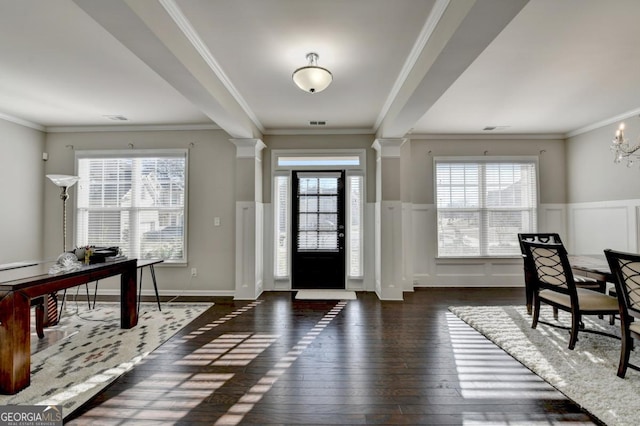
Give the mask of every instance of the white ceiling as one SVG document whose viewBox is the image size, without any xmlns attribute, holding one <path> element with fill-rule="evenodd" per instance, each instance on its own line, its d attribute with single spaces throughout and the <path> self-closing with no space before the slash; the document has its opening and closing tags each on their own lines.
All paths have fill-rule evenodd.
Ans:
<svg viewBox="0 0 640 426">
<path fill-rule="evenodd" d="M 640 113 L 640 25 L 640 1 L 634 0 L 277 0 L 0 0 L 0 117 L 48 131 L 126 126 L 205 127 L 215 124 L 237 139 L 279 133 L 369 132 L 381 137 L 401 137 L 407 134 L 522 134 L 565 135 Z M 291 80 L 293 70 L 306 64 L 306 53 L 318 52 L 320 65 L 332 70 L 334 81 L 323 93 L 303 93 Z M 308 126 L 311 120 L 327 121 L 323 128 Z M 112 121 L 112 114 L 127 117 L 128 121 Z M 499 126 L 491 132 L 483 131 L 486 126 Z"/>
</svg>

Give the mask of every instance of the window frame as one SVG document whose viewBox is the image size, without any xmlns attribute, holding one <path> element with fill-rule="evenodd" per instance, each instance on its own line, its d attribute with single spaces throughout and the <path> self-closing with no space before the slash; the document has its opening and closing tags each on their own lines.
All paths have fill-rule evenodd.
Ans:
<svg viewBox="0 0 640 426">
<path fill-rule="evenodd" d="M 514 164 L 531 164 L 533 167 L 535 182 L 535 201 L 531 217 L 532 225 L 531 229 L 522 232 L 537 232 L 538 224 L 538 217 L 540 206 L 540 191 L 539 158 L 535 156 L 446 156 L 444 157 L 433 157 L 433 178 L 434 204 L 436 212 L 436 239 L 435 243 L 436 259 L 440 260 L 463 259 L 485 259 L 516 258 L 521 256 L 519 247 L 517 253 L 504 255 L 492 255 L 487 252 L 487 247 L 481 244 L 479 248 L 481 254 L 477 255 L 464 255 L 460 254 L 452 255 L 442 255 L 440 252 L 440 228 L 438 224 L 440 210 L 455 211 L 456 209 L 451 208 L 441 209 L 438 205 L 438 163 L 444 163 L 459 164 L 463 163 L 476 164 L 493 164 L 497 163 Z M 478 211 L 481 222 L 479 228 L 480 234 L 488 234 L 488 226 L 485 220 L 487 216 L 487 211 L 492 210 L 484 206 L 480 205 L 477 209 L 467 208 L 460 208 L 459 211 Z M 479 195 L 486 187 L 486 174 L 478 178 L 483 184 L 479 184 Z M 522 210 L 522 208 L 517 209 L 513 207 L 513 210 Z"/>
<path fill-rule="evenodd" d="M 79 177 L 79 162 L 84 159 L 147 158 L 161 157 L 164 156 L 184 158 L 184 199 L 182 209 L 183 220 L 182 224 L 183 228 L 183 238 L 182 257 L 179 259 L 164 259 L 163 264 L 170 265 L 183 266 L 188 263 L 188 207 L 189 203 L 188 199 L 189 187 L 189 149 L 129 149 L 127 150 L 80 150 L 75 152 L 75 172 Z M 75 202 L 74 207 L 74 242 L 77 246 L 80 240 L 79 229 L 80 224 L 79 220 L 80 210 L 79 204 L 80 190 L 74 191 Z M 78 183 L 79 186 L 85 184 L 82 178 Z M 142 258 L 134 256 L 128 256 L 131 258 Z M 138 238 L 143 238 L 141 233 Z M 122 211 L 127 209 L 115 209 Z"/>
<path fill-rule="evenodd" d="M 351 255 L 350 226 L 347 226 L 347 232 L 345 258 L 345 271 L 347 280 L 360 280 L 364 278 L 364 266 L 365 250 L 364 243 L 365 225 L 364 220 L 366 205 L 366 149 L 338 149 L 334 150 L 308 149 L 291 150 L 287 149 L 274 149 L 271 153 L 272 176 L 271 180 L 273 213 L 272 225 L 273 229 L 273 276 L 275 281 L 285 281 L 291 279 L 291 240 L 292 236 L 291 221 L 291 204 L 292 170 L 301 171 L 310 170 L 315 171 L 345 169 L 345 185 L 348 185 L 351 176 L 360 176 L 362 180 L 360 208 L 361 223 L 360 240 L 360 275 L 355 276 L 351 275 L 350 261 Z M 287 233 L 288 237 L 287 260 L 288 271 L 286 276 L 278 275 L 277 266 L 278 261 L 277 254 L 276 224 L 277 206 L 275 201 L 276 183 L 276 177 L 288 177 L 288 193 L 286 218 L 288 227 Z M 337 159 L 337 163 L 314 164 L 304 163 L 297 164 L 289 162 L 280 165 L 280 158 L 286 159 L 297 158 L 305 162 L 315 157 L 320 160 L 327 159 Z M 346 186 L 345 201 L 347 206 L 345 214 L 345 223 L 350 223 L 350 187 Z M 347 161 L 340 162 L 340 158 L 347 158 Z"/>
</svg>

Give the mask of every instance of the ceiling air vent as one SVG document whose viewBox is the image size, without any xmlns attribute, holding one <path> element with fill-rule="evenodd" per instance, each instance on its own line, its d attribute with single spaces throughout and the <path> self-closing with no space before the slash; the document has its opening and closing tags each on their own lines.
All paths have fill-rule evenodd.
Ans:
<svg viewBox="0 0 640 426">
<path fill-rule="evenodd" d="M 326 121 L 309 121 L 309 125 L 312 126 L 324 126 L 326 125 Z"/>
<path fill-rule="evenodd" d="M 105 115 L 104 117 L 114 121 L 128 121 L 128 118 L 124 116 L 120 115 Z"/>
<path fill-rule="evenodd" d="M 483 131 L 488 131 L 503 130 L 508 128 L 511 126 L 485 126 L 487 127 L 483 128 Z"/>
</svg>

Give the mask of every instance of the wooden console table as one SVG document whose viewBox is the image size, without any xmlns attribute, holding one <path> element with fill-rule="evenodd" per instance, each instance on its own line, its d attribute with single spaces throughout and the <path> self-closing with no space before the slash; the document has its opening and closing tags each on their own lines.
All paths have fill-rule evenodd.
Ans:
<svg viewBox="0 0 640 426">
<path fill-rule="evenodd" d="M 14 394 L 30 385 L 30 355 L 31 351 L 30 334 L 30 309 L 31 299 L 79 285 L 117 275 L 121 275 L 121 328 L 128 329 L 137 325 L 138 317 L 136 304 L 137 300 L 137 280 L 136 276 L 137 262 L 135 258 L 125 260 L 87 265 L 75 271 L 49 275 L 48 270 L 54 262 L 45 262 L 26 267 L 4 270 L 0 270 L 0 394 Z"/>
</svg>

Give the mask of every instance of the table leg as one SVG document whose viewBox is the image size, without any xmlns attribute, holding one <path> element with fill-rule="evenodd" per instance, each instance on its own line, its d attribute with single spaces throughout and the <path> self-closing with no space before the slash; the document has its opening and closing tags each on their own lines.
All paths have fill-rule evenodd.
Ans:
<svg viewBox="0 0 640 426">
<path fill-rule="evenodd" d="M 140 270 L 139 285 L 137 303 L 137 311 L 139 314 L 139 311 L 141 300 L 142 287 L 143 277 L 143 273 L 144 267 L 141 267 Z"/>
<path fill-rule="evenodd" d="M 44 297 L 39 297 L 35 309 L 36 330 L 37 334 L 40 339 L 44 338 L 44 318 L 45 314 L 44 301 Z"/>
<path fill-rule="evenodd" d="M 14 394 L 30 385 L 30 301 L 28 297 L 16 292 L 11 292 L 4 295 L 0 301 L 0 393 L 7 394 Z"/>
<path fill-rule="evenodd" d="M 152 281 L 154 286 L 155 293 L 159 311 L 161 311 L 161 307 L 159 295 L 157 285 L 154 267 L 154 265 L 149 265 L 150 272 L 152 277 Z"/>
<path fill-rule="evenodd" d="M 137 305 L 136 307 L 137 297 L 137 273 L 135 263 L 133 266 L 122 272 L 121 277 L 121 328 L 126 329 L 132 328 L 137 325 L 138 320 Z"/>
</svg>

